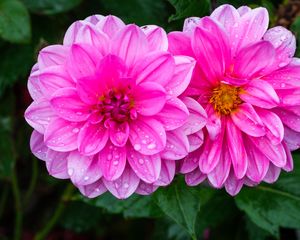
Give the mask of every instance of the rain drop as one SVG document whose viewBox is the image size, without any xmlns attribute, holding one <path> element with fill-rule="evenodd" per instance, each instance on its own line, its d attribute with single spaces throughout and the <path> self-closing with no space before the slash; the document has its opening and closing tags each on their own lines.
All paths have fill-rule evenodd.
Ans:
<svg viewBox="0 0 300 240">
<path fill-rule="evenodd" d="M 141 145 L 139 144 L 135 144 L 134 147 L 135 150 L 138 151 L 141 149 Z"/>
</svg>

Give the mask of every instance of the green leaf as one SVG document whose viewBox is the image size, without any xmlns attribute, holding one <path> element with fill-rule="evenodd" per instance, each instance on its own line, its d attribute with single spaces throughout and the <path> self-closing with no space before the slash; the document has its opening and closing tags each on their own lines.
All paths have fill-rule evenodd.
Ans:
<svg viewBox="0 0 300 240">
<path fill-rule="evenodd" d="M 283 173 L 279 180 L 273 185 L 262 184 L 254 188 L 244 188 L 235 199 L 238 207 L 245 212 L 254 223 L 277 237 L 279 233 L 278 231 L 279 227 L 300 228 L 300 190 L 299 186 L 300 178 L 300 163 L 299 154 L 296 155 L 294 155 L 294 162 L 295 164 L 294 171 L 290 173 Z"/>
<path fill-rule="evenodd" d="M 48 15 L 60 13 L 68 11 L 80 4 L 81 0 L 23 0 L 23 1 L 30 11 L 40 14 L 44 14 Z"/>
<path fill-rule="evenodd" d="M 187 232 L 194 238 L 196 237 L 196 233 L 195 226 L 197 218 L 198 212 L 199 214 L 201 204 L 204 204 L 212 194 L 212 190 L 204 188 L 194 188 L 186 186 L 182 178 L 177 178 L 177 180 L 168 187 L 164 189 L 160 189 L 156 191 L 154 195 L 157 205 L 161 208 L 164 213 L 177 223 L 186 229 Z"/>
<path fill-rule="evenodd" d="M 200 17 L 206 15 L 208 15 L 210 10 L 210 1 L 208 0 L 168 0 L 174 7 L 176 9 L 176 13 L 170 16 L 169 21 L 172 21 L 186 18 L 187 17 L 197 16 Z"/>
<path fill-rule="evenodd" d="M 264 230 L 259 227 L 249 219 L 247 219 L 246 224 L 246 228 L 249 235 L 249 240 L 264 240 L 270 237 L 270 233 Z"/>
<path fill-rule="evenodd" d="M 30 41 L 31 35 L 31 31 L 29 15 L 27 10 L 23 3 L 17 0 L 0 0 L 0 37 L 10 42 L 15 43 L 25 43 Z"/>
<path fill-rule="evenodd" d="M 298 16 L 294 21 L 290 28 L 291 30 L 292 31 L 293 31 L 296 37 L 297 41 L 297 46 L 298 46 L 296 54 L 299 58 L 300 54 L 300 16 Z"/>
</svg>

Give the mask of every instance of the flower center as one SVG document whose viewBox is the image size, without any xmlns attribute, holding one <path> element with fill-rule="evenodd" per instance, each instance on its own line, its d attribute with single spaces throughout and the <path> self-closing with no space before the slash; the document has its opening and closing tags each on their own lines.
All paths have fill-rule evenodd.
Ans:
<svg viewBox="0 0 300 240">
<path fill-rule="evenodd" d="M 242 103 L 242 101 L 239 96 L 239 93 L 243 90 L 239 87 L 237 87 L 221 83 L 218 87 L 214 88 L 212 92 L 212 95 L 209 101 L 213 106 L 216 112 L 220 114 L 227 115 L 231 113 L 232 111 L 236 110 L 238 106 Z"/>
<path fill-rule="evenodd" d="M 128 94 L 124 92 L 112 89 L 105 94 L 103 95 L 98 99 L 100 100 L 99 105 L 100 114 L 103 116 L 104 120 L 111 120 L 115 122 L 122 123 L 127 121 L 131 119 L 135 119 L 137 115 L 137 114 L 136 110 L 132 107 L 134 107 L 134 103 L 129 94 Z"/>
</svg>

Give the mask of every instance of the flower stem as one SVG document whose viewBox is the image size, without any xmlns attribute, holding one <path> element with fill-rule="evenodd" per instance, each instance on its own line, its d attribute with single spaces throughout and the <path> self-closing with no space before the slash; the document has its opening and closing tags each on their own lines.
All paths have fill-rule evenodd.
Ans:
<svg viewBox="0 0 300 240">
<path fill-rule="evenodd" d="M 26 193 L 24 203 L 25 201 L 25 205 L 27 205 L 31 197 L 36 186 L 38 173 L 38 163 L 36 158 L 33 158 L 32 161 L 32 171 L 30 183 L 28 189 Z"/>
<path fill-rule="evenodd" d="M 19 240 L 21 239 L 22 225 L 22 217 L 23 219 L 22 212 L 22 207 L 20 193 L 16 171 L 15 168 L 12 173 L 11 179 L 12 181 L 12 189 L 14 197 L 15 205 L 15 216 L 14 235 L 14 240 Z"/>
<path fill-rule="evenodd" d="M 65 208 L 66 204 L 70 199 L 74 189 L 73 185 L 69 184 L 66 188 L 60 201 L 56 208 L 55 212 L 47 223 L 35 236 L 34 240 L 42 240 L 46 238 L 49 233 L 55 225 L 59 219 L 63 212 Z"/>
</svg>

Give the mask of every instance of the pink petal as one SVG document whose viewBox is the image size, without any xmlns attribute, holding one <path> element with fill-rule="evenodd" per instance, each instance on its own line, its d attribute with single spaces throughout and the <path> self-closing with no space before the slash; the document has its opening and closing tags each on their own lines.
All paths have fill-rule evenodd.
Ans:
<svg viewBox="0 0 300 240">
<path fill-rule="evenodd" d="M 228 193 L 232 196 L 234 196 L 239 193 L 243 185 L 243 181 L 242 179 L 240 180 L 236 179 L 235 175 L 234 175 L 233 171 L 231 171 L 225 183 L 225 188 Z"/>
<path fill-rule="evenodd" d="M 39 78 L 39 85 L 45 97 L 51 97 L 52 94 L 57 90 L 61 88 L 69 87 L 73 87 L 76 85 L 68 74 L 66 70 L 63 66 L 52 66 L 47 68 L 42 71 L 40 71 Z"/>
<path fill-rule="evenodd" d="M 269 109 L 278 106 L 280 101 L 278 96 L 272 86 L 266 81 L 258 79 L 254 80 L 253 80 L 247 84 L 248 85 L 243 88 L 245 90 L 240 93 L 240 98 L 246 102 L 256 106 Z"/>
<path fill-rule="evenodd" d="M 207 113 L 207 122 L 206 126 L 210 139 L 214 140 L 221 132 L 222 126 L 222 117 L 216 112 L 211 104 L 207 104 L 206 109 L 205 109 Z"/>
<path fill-rule="evenodd" d="M 238 52 L 234 62 L 233 75 L 239 78 L 246 78 L 246 79 L 263 76 L 264 75 L 270 73 L 272 64 L 273 64 L 275 57 L 275 50 L 271 43 L 266 41 L 259 41 L 259 42 L 249 45 L 242 49 Z"/>
<path fill-rule="evenodd" d="M 109 132 L 111 142 L 116 146 L 121 147 L 125 146 L 125 145 L 127 142 L 129 135 L 129 126 L 127 122 L 123 122 L 125 123 L 115 123 L 115 125 L 110 127 Z"/>
<path fill-rule="evenodd" d="M 211 83 L 215 83 L 224 76 L 225 70 L 228 66 L 226 65 L 230 64 L 231 56 L 229 45 L 229 41 L 228 37 L 221 27 L 213 20 L 209 17 L 205 17 L 200 20 L 200 25 L 195 29 L 194 34 L 192 38 L 192 47 L 197 60 L 202 67 L 205 71 L 204 74 L 206 77 L 206 79 L 209 79 Z"/>
<path fill-rule="evenodd" d="M 274 113 L 270 111 L 262 109 L 263 108 L 257 108 L 256 111 L 260 117 L 264 124 L 266 128 L 266 135 L 271 141 L 274 145 L 281 143 L 282 139 L 283 141 L 284 133 L 284 128 L 281 119 Z"/>
<path fill-rule="evenodd" d="M 146 116 L 152 116 L 160 112 L 164 106 L 166 101 L 166 94 L 165 90 L 161 85 L 154 82 L 144 82 L 134 87 L 133 92 L 134 106 L 139 114 Z"/>
<path fill-rule="evenodd" d="M 79 153 L 80 152 L 74 151 L 69 154 L 67 166 L 68 166 L 68 174 L 71 180 L 74 184 L 78 186 L 81 185 L 88 185 L 100 179 L 102 175 L 101 169 L 99 163 L 98 157 L 96 155 L 90 156 L 84 156 Z"/>
<path fill-rule="evenodd" d="M 64 37 L 63 44 L 66 45 L 72 45 L 74 42 L 77 36 L 79 30 L 85 23 L 85 21 L 77 21 L 72 24 L 71 25 L 67 30 Z"/>
<path fill-rule="evenodd" d="M 27 123 L 40 133 L 44 133 L 51 120 L 56 117 L 56 115 L 49 103 L 49 101 L 43 98 L 39 98 L 41 99 L 36 100 L 33 102 L 31 104 L 26 110 L 24 115 L 27 122 Z"/>
<path fill-rule="evenodd" d="M 164 52 L 151 52 L 151 53 L 140 59 L 135 65 L 132 70 L 131 74 L 136 81 L 137 84 L 143 82 L 152 82 L 157 83 L 164 86 L 170 81 L 173 75 L 175 67 L 174 57 L 170 53 Z"/>
<path fill-rule="evenodd" d="M 300 148 L 300 133 L 293 130 L 285 126 L 284 129 L 284 140 L 290 150 L 293 151 L 299 148 Z"/>
<path fill-rule="evenodd" d="M 280 105 L 283 106 L 300 106 L 300 88 L 296 88 L 292 89 L 279 89 L 276 91 L 280 99 Z"/>
<path fill-rule="evenodd" d="M 207 119 L 207 115 L 205 111 L 199 103 L 195 100 L 191 98 L 187 97 L 186 97 L 182 99 L 182 100 L 187 107 L 189 112 L 189 116 L 185 124 L 181 127 L 187 136 L 188 135 L 192 134 L 200 130 L 205 126 Z"/>
<path fill-rule="evenodd" d="M 35 130 L 34 130 L 31 135 L 30 140 L 30 147 L 31 151 L 35 157 L 36 157 L 41 160 L 45 161 L 47 160 L 46 156 L 48 149 L 48 148 L 44 143 L 44 136 Z"/>
<path fill-rule="evenodd" d="M 151 183 L 155 182 L 158 178 L 160 174 L 161 168 L 161 159 L 159 154 L 155 154 L 150 156 L 144 155 L 138 152 L 131 148 L 128 150 L 128 154 L 127 156 L 129 163 L 131 167 L 138 177 L 147 183 Z"/>
<path fill-rule="evenodd" d="M 165 88 L 169 94 L 174 96 L 178 96 L 184 92 L 189 84 L 193 73 L 194 68 L 196 63 L 194 59 L 186 56 L 174 56 L 175 64 L 175 70 L 172 79 L 166 84 Z"/>
<path fill-rule="evenodd" d="M 95 25 L 100 21 L 105 18 L 105 17 L 99 14 L 94 14 L 96 15 L 92 15 L 84 19 L 84 21 L 93 24 L 91 25 Z"/>
<path fill-rule="evenodd" d="M 290 128 L 295 131 L 300 132 L 300 116 L 289 110 L 281 108 L 277 108 L 272 111 L 277 114 L 280 118 L 284 125 L 288 126 Z"/>
<path fill-rule="evenodd" d="M 38 63 L 39 69 L 43 69 L 51 66 L 62 65 L 66 62 L 66 59 L 68 55 L 69 51 L 69 47 L 68 47 L 61 45 L 51 45 L 44 48 L 39 52 L 38 59 Z"/>
<path fill-rule="evenodd" d="M 245 175 L 247 170 L 248 162 L 245 146 L 242 135 L 242 133 L 235 125 L 229 117 L 227 120 L 226 129 L 226 133 L 228 148 L 230 155 L 234 172 L 236 178 L 239 179 L 243 178 Z"/>
<path fill-rule="evenodd" d="M 237 111 L 232 113 L 231 117 L 235 125 L 240 128 L 240 130 L 251 136 L 259 137 L 260 136 L 264 136 L 266 133 L 265 128 L 262 121 L 258 115 L 255 110 L 251 105 L 247 103 L 242 103 L 239 107 Z"/>
<path fill-rule="evenodd" d="M 162 122 L 165 129 L 168 130 L 172 130 L 176 129 L 180 127 L 187 121 L 189 114 L 189 112 L 187 108 L 183 102 L 177 98 L 171 98 L 166 101 L 166 103 L 160 112 L 156 114 L 156 118 L 161 122 Z"/>
<path fill-rule="evenodd" d="M 147 53 L 148 49 L 148 42 L 145 34 L 135 25 L 131 24 L 132 25 L 128 25 L 119 31 L 113 38 L 111 42 L 111 53 L 116 55 L 123 59 L 129 68 L 133 66 L 135 62 L 145 55 Z"/>
<path fill-rule="evenodd" d="M 121 176 L 121 177 L 116 180 L 112 181 L 108 181 L 104 179 L 103 180 L 104 183 L 107 189 L 116 197 L 120 199 L 124 199 L 127 198 L 134 193 L 137 188 L 139 184 L 140 180 L 136 175 L 131 169 L 128 165 Z"/>
<path fill-rule="evenodd" d="M 278 167 L 282 167 L 286 165 L 287 159 L 287 157 L 284 148 L 282 144 L 273 145 L 267 137 L 260 137 L 256 138 L 252 137 L 249 137 L 249 138 L 252 142 L 261 152 L 263 154 L 276 166 Z"/>
<path fill-rule="evenodd" d="M 95 182 L 88 185 L 82 185 L 78 186 L 79 189 L 81 193 L 85 196 L 89 198 L 94 198 L 102 194 L 107 191 L 107 190 L 103 183 L 102 179 L 99 179 L 99 180 Z"/>
<path fill-rule="evenodd" d="M 197 132 L 189 135 L 186 137 L 188 137 L 189 145 L 190 145 L 189 152 L 195 151 L 197 149 L 203 144 L 204 140 L 203 131 L 201 130 Z"/>
<path fill-rule="evenodd" d="M 198 185 L 206 179 L 206 175 L 202 173 L 201 173 L 199 169 L 195 169 L 195 170 L 189 173 L 185 174 L 185 181 L 188 186 L 196 186 Z"/>
<path fill-rule="evenodd" d="M 288 148 L 287 144 L 283 143 L 283 146 L 285 150 L 287 158 L 287 160 L 286 164 L 283 168 L 284 170 L 289 172 L 293 170 L 294 166 L 293 159 L 291 152 Z"/>
<path fill-rule="evenodd" d="M 111 38 L 118 32 L 123 28 L 125 27 L 125 25 L 123 21 L 120 18 L 110 15 L 103 18 L 97 23 L 96 27 L 101 30 L 105 33 Z"/>
<path fill-rule="evenodd" d="M 279 68 L 283 67 L 290 63 L 295 53 L 296 47 L 296 40 L 294 35 L 290 31 L 283 27 L 279 26 L 271 28 L 267 31 L 263 37 L 263 39 L 272 43 L 275 49 L 276 53 L 276 63 L 278 67 Z"/>
<path fill-rule="evenodd" d="M 253 10 L 249 7 L 247 6 L 242 6 L 237 9 L 237 10 L 240 15 L 241 16 L 242 16 L 251 11 Z"/>
<path fill-rule="evenodd" d="M 143 195 L 149 195 L 153 193 L 157 188 L 159 187 L 152 184 L 150 184 L 140 181 L 139 185 L 135 192 L 138 194 Z"/>
<path fill-rule="evenodd" d="M 150 51 L 167 51 L 168 47 L 168 42 L 167 35 L 164 29 L 155 25 L 148 25 L 141 27 L 142 30 L 146 35 L 148 42 Z"/>
<path fill-rule="evenodd" d="M 27 86 L 29 92 L 32 99 L 35 100 L 41 98 L 43 94 L 40 88 L 39 83 L 39 70 L 38 63 L 36 63 L 32 68 L 28 81 Z"/>
<path fill-rule="evenodd" d="M 237 10 L 232 6 L 228 4 L 224 4 L 217 8 L 212 12 L 210 16 L 215 20 L 217 21 L 226 29 L 227 33 L 230 33 L 233 26 L 239 21 L 240 17 L 240 16 Z"/>
<path fill-rule="evenodd" d="M 161 123 L 154 119 L 147 118 L 143 118 L 139 117 L 136 121 L 130 123 L 130 133 L 129 138 L 134 149 L 142 154 L 148 155 L 152 155 L 158 153 L 164 149 L 166 145 L 166 133 Z"/>
<path fill-rule="evenodd" d="M 196 17 L 188 17 L 190 18 L 186 18 L 184 22 L 183 28 L 183 32 L 189 33 L 193 32 L 193 31 L 195 28 L 199 23 L 201 19 L 202 18 Z"/>
<path fill-rule="evenodd" d="M 201 155 L 202 151 L 202 149 L 199 149 L 195 151 L 188 154 L 188 156 L 187 156 L 181 160 L 180 159 L 179 171 L 180 173 L 185 174 L 191 172 L 196 169 L 199 165 L 199 156 Z"/>
<path fill-rule="evenodd" d="M 221 157 L 219 162 L 216 166 L 207 176 L 208 179 L 211 184 L 216 188 L 221 188 L 227 179 L 228 176 L 230 171 L 231 165 L 231 159 L 230 154 L 227 148 L 225 146 L 223 149 L 223 154 L 222 152 Z"/>
<path fill-rule="evenodd" d="M 266 31 L 268 27 L 269 22 L 268 11 L 264 8 L 256 8 L 246 13 L 245 9 L 241 10 L 241 9 L 237 10 L 242 14 L 239 23 L 233 26 L 233 30 L 231 35 L 231 39 L 232 43 L 231 42 L 233 52 L 237 52 L 241 49 L 248 45 L 256 42 L 261 40 Z"/>
<path fill-rule="evenodd" d="M 80 131 L 78 137 L 78 143 L 79 147 L 78 148 L 80 153 L 84 155 L 93 155 L 97 153 L 102 150 L 105 146 L 108 140 L 109 135 L 108 134 L 108 130 L 101 124 L 91 124 L 87 121 Z"/>
<path fill-rule="evenodd" d="M 48 171 L 51 176 L 61 179 L 67 179 L 70 177 L 69 176 L 67 172 L 67 157 L 69 156 L 69 152 L 58 152 L 50 149 L 47 151 L 47 155 L 46 158 L 47 158 L 46 162 L 46 166 Z"/>
<path fill-rule="evenodd" d="M 125 168 L 126 162 L 126 147 L 118 147 L 109 142 L 108 141 L 106 145 L 99 154 L 99 157 L 100 167 L 102 171 L 103 175 L 104 178 L 109 181 L 115 180 L 121 176 Z"/>
<path fill-rule="evenodd" d="M 44 140 L 46 145 L 53 150 L 58 151 L 64 152 L 71 151 L 77 149 L 78 145 L 77 144 L 77 140 L 79 131 L 82 126 L 82 123 L 70 122 L 60 118 L 56 118 L 51 121 L 48 126 L 45 132 Z"/>
<path fill-rule="evenodd" d="M 169 43 L 168 47 L 168 51 L 174 55 L 184 55 L 192 57 L 194 56 L 193 50 L 191 46 L 191 38 L 186 33 L 182 32 L 172 32 L 168 34 L 168 43 Z"/>
<path fill-rule="evenodd" d="M 178 160 L 183 158 L 187 156 L 189 151 L 189 142 L 187 137 L 183 131 L 179 129 L 175 129 L 177 130 L 169 131 L 167 133 L 167 141 L 165 149 L 160 153 L 160 154 L 163 159 L 174 160 Z"/>
<path fill-rule="evenodd" d="M 280 168 L 275 166 L 276 165 L 270 164 L 268 171 L 263 180 L 264 181 L 271 184 L 272 183 L 276 182 L 280 174 L 281 170 Z"/>
<path fill-rule="evenodd" d="M 154 182 L 154 185 L 161 186 L 165 186 L 169 185 L 172 181 L 175 175 L 175 170 L 176 164 L 175 166 L 175 161 L 171 160 L 168 160 L 162 159 L 161 164 L 161 169 L 159 178 Z"/>
<path fill-rule="evenodd" d="M 68 121 L 79 122 L 84 121 L 88 119 L 90 115 L 90 106 L 89 106 L 82 102 L 78 95 L 77 90 L 74 88 L 64 88 L 57 90 L 52 96 L 52 97 L 50 101 L 52 107 L 57 115 Z"/>
</svg>

